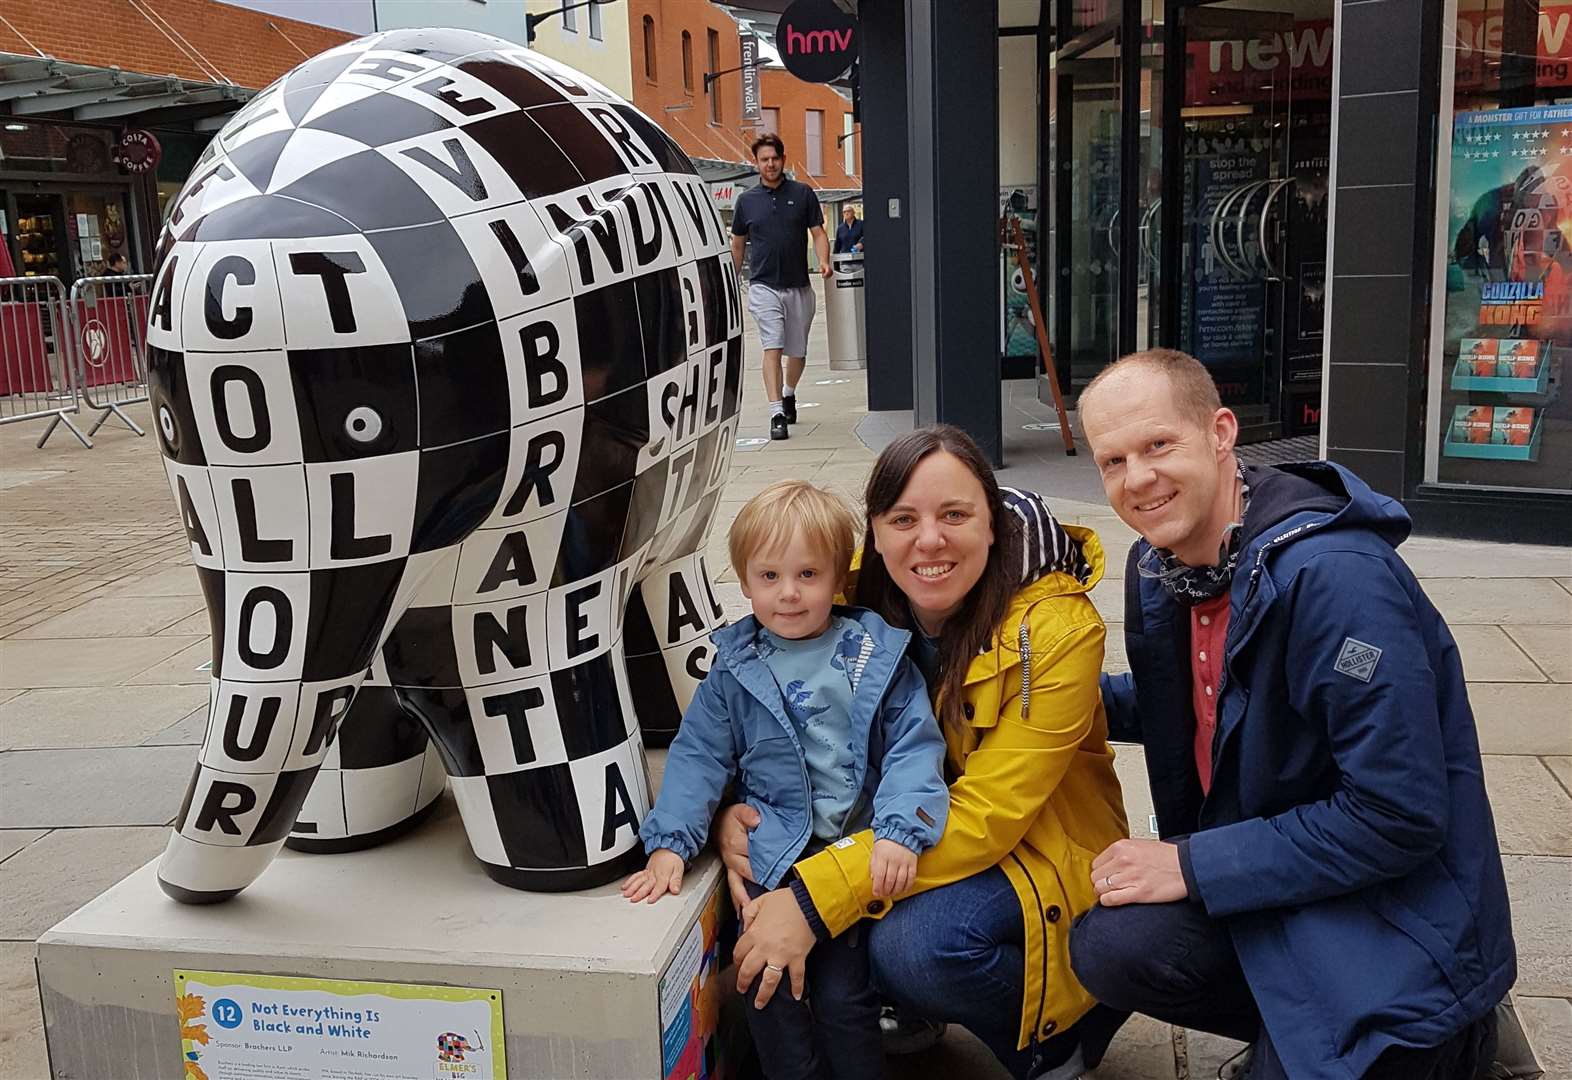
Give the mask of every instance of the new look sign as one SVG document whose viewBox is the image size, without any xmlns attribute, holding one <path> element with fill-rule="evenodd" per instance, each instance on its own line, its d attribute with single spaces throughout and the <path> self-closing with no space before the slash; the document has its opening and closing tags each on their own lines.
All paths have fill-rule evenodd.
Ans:
<svg viewBox="0 0 1572 1080">
<path fill-rule="evenodd" d="M 799 79 L 812 82 L 829 82 L 844 74 L 858 55 L 858 26 L 855 18 L 843 11 L 831 0 L 795 0 L 779 20 L 776 37 L 777 48 L 787 69 Z"/>
</svg>

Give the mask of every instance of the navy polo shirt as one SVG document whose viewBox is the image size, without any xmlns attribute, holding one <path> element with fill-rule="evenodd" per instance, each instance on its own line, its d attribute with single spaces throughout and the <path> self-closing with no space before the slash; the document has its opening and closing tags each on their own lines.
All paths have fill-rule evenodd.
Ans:
<svg viewBox="0 0 1572 1080">
<path fill-rule="evenodd" d="M 774 190 L 760 183 L 738 196 L 734 211 L 732 227 L 733 234 L 748 237 L 751 247 L 750 280 L 779 289 L 802 287 L 808 284 L 807 257 L 808 230 L 823 225 L 822 211 L 815 192 L 807 184 L 785 178 Z"/>
</svg>

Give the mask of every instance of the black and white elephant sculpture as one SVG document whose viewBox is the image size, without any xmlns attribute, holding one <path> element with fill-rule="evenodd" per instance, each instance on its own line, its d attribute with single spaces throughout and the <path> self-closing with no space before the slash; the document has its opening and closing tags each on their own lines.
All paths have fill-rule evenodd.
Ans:
<svg viewBox="0 0 1572 1080">
<path fill-rule="evenodd" d="M 474 852 L 494 879 L 518 888 L 553 890 L 600 885 L 641 861 L 636 831 L 651 802 L 641 734 L 668 740 L 709 659 L 708 631 L 722 622 L 703 554 L 734 444 L 742 374 L 740 294 L 722 223 L 690 160 L 656 126 L 602 85 L 535 53 L 472 31 L 420 30 L 375 34 L 312 58 L 259 94 L 216 135 L 171 209 L 160 245 L 148 339 L 151 398 L 169 479 L 210 610 L 214 655 L 208 736 L 158 875 L 166 891 L 183 902 L 222 901 L 252 883 L 283 845 L 335 851 L 374 844 L 409 826 L 450 785 Z"/>
</svg>

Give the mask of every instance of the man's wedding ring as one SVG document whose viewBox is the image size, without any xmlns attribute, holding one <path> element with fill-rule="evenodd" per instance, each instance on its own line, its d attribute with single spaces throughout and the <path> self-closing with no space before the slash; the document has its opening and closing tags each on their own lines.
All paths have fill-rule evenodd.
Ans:
<svg viewBox="0 0 1572 1080">
<path fill-rule="evenodd" d="M 765 965 L 766 970 L 773 972 L 779 975 L 783 973 L 784 969 L 781 967 L 767 962 Z"/>
</svg>

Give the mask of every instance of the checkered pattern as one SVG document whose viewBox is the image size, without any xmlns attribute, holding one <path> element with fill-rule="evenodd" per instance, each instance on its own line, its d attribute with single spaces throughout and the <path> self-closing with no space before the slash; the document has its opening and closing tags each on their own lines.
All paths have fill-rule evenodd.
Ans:
<svg viewBox="0 0 1572 1080">
<path fill-rule="evenodd" d="M 215 658 L 209 733 L 159 877 L 182 900 L 224 899 L 256 878 L 282 843 L 328 851 L 373 843 L 408 825 L 451 782 L 475 853 L 499 881 L 546 890 L 600 884 L 640 857 L 635 832 L 651 801 L 640 733 L 668 739 L 711 657 L 706 634 L 722 621 L 702 554 L 733 451 L 741 384 L 741 305 L 726 232 L 689 160 L 658 128 L 602 86 L 542 56 L 478 33 L 421 30 L 377 34 L 315 57 L 258 95 L 214 139 L 173 207 L 161 238 L 149 333 L 150 386 L 168 475 L 212 613 Z"/>
</svg>

